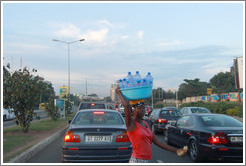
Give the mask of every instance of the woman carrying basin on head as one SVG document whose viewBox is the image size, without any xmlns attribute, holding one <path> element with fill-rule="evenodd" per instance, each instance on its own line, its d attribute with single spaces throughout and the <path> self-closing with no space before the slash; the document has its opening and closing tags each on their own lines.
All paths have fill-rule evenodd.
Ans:
<svg viewBox="0 0 246 166">
<path fill-rule="evenodd" d="M 145 107 L 143 102 L 140 102 L 133 105 L 130 105 L 129 103 L 124 97 L 119 89 L 117 87 L 116 91 L 124 107 L 125 115 L 125 121 L 127 129 L 127 133 L 133 147 L 133 152 L 131 157 L 129 161 L 131 163 L 148 163 L 151 161 L 152 157 L 152 150 L 151 146 L 152 142 L 159 147 L 166 150 L 171 151 L 179 155 L 179 156 L 183 156 L 186 154 L 187 150 L 179 149 L 174 148 L 163 143 L 158 140 L 156 136 L 152 133 L 147 123 L 144 121 L 142 119 L 145 114 Z M 132 111 L 133 113 L 133 118 L 132 115 Z M 133 111 L 132 107 L 134 107 Z"/>
</svg>

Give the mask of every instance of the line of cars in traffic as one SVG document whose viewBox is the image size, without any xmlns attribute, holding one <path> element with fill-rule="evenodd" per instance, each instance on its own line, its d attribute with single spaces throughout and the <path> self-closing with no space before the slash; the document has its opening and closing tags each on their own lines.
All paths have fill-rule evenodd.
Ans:
<svg viewBox="0 0 246 166">
<path fill-rule="evenodd" d="M 70 125 L 64 137 L 64 141 L 62 149 L 62 162 L 68 162 L 103 163 L 103 162 L 110 163 L 118 162 L 121 163 L 128 162 L 131 156 L 132 150 L 132 146 L 127 134 L 125 122 L 123 117 L 119 111 L 107 109 L 107 105 L 105 103 L 89 102 L 81 102 L 77 112 L 73 119 L 69 121 Z"/>
<path fill-rule="evenodd" d="M 237 159 L 241 161 L 243 160 L 243 126 L 241 122 L 229 116 L 220 114 L 212 114 L 208 109 L 201 107 L 185 107 L 180 110 L 174 107 L 166 107 L 162 108 L 150 110 L 146 109 L 146 115 L 143 119 L 147 121 L 151 128 L 153 133 L 157 134 L 160 133 L 164 135 L 164 140 L 168 145 L 179 147 L 188 146 L 188 153 L 191 159 L 195 162 L 201 162 L 208 158 L 209 159 Z M 109 163 L 116 162 L 128 162 L 131 156 L 132 150 L 132 146 L 127 135 L 125 123 L 121 109 L 113 110 L 107 109 L 107 105 L 103 103 L 85 102 L 80 104 L 77 113 L 71 121 L 66 134 L 64 137 L 64 143 L 62 149 L 62 162 L 105 162 Z"/>
<path fill-rule="evenodd" d="M 195 162 L 201 162 L 207 159 L 224 160 L 234 160 L 243 161 L 243 125 L 241 122 L 230 116 L 222 114 L 215 114 L 211 113 L 208 109 L 201 107 L 184 107 L 180 110 L 175 107 L 166 107 L 162 108 L 153 110 L 148 119 L 150 125 L 153 133 L 163 133 L 165 142 L 170 145 L 179 147 L 188 146 L 188 153 L 191 159 Z"/>
</svg>

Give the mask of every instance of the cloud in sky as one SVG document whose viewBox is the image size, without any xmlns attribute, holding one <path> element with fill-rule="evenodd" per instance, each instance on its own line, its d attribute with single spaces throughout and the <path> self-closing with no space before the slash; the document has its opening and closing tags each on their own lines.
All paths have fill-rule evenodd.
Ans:
<svg viewBox="0 0 246 166">
<path fill-rule="evenodd" d="M 100 4 L 76 4 L 76 3 L 67 8 L 67 4 L 63 4 L 67 11 L 64 14 L 57 11 L 63 11 L 62 4 L 59 7 L 53 4 L 54 10 L 48 10 L 44 15 L 37 15 L 32 11 L 37 9 L 41 10 L 46 9 L 49 4 L 25 9 L 17 4 L 14 9 L 11 5 L 4 7 L 4 20 L 3 47 L 4 64 L 11 63 L 11 59 L 14 59 L 15 66 L 19 66 L 19 61 L 22 57 L 24 67 L 26 65 L 32 68 L 37 68 L 39 73 L 48 81 L 52 82 L 57 93 L 59 93 L 59 87 L 67 83 L 67 48 L 65 44 L 52 42 L 52 38 L 65 41 L 75 41 L 84 37 L 85 41 L 72 44 L 70 48 L 71 76 L 71 87 L 72 93 L 79 92 L 85 92 L 84 87 L 85 77 L 90 83 L 89 87 L 92 93 L 98 93 L 99 96 L 108 96 L 110 85 L 116 82 L 116 80 L 125 77 L 128 71 L 134 73 L 138 69 L 143 77 L 150 71 L 154 78 L 154 87 L 161 87 L 165 89 L 176 88 L 183 82 L 183 79 L 190 79 L 199 78 L 203 81 L 208 81 L 212 76 L 221 71 L 228 71 L 232 65 L 234 57 L 243 56 L 242 31 L 243 32 L 240 6 L 235 8 L 217 4 L 206 5 L 196 10 L 196 15 L 193 15 L 187 3 L 179 8 L 173 4 L 165 5 L 167 4 L 149 4 L 137 6 L 112 4 L 108 6 Z M 220 12 L 221 16 L 208 13 L 209 9 L 216 9 L 215 12 Z M 215 30 L 206 27 L 214 27 L 214 23 L 218 23 Z M 223 23 L 227 23 L 230 22 L 230 27 L 225 27 Z M 37 17 L 39 21 L 35 22 L 25 20 L 37 20 Z M 180 12 L 173 13 L 173 8 Z M 231 16 L 224 18 L 224 13 Z M 141 12 L 146 10 L 152 13 Z M 15 18 L 21 18 L 24 20 L 18 20 Z M 134 14 L 137 10 L 139 14 Z M 94 12 L 96 10 L 101 12 Z M 21 25 L 19 21 L 23 22 Z"/>
<path fill-rule="evenodd" d="M 140 30 L 139 32 L 138 30 L 138 35 L 139 39 L 143 39 L 143 37 L 144 31 Z"/>
</svg>

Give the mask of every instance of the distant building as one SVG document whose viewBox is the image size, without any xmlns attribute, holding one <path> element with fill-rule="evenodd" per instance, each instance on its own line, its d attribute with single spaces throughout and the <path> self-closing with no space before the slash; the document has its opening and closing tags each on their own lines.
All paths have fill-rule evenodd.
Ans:
<svg viewBox="0 0 246 166">
<path fill-rule="evenodd" d="M 110 97 L 113 102 L 116 101 L 117 96 L 116 98 L 116 92 L 115 91 L 117 87 L 117 84 L 111 84 L 110 95 Z"/>
<path fill-rule="evenodd" d="M 169 88 L 168 91 L 170 93 L 175 93 L 175 89 L 171 88 Z"/>
</svg>

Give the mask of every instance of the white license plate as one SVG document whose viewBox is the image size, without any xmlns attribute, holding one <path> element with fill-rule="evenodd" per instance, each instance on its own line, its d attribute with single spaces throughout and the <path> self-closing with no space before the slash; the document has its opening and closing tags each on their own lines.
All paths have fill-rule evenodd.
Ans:
<svg viewBox="0 0 246 166">
<path fill-rule="evenodd" d="M 231 142 L 243 142 L 243 137 L 230 137 Z"/>
<path fill-rule="evenodd" d="M 169 120 L 168 123 L 171 123 L 169 124 L 174 123 L 177 121 L 175 120 Z"/>
<path fill-rule="evenodd" d="M 110 142 L 110 136 L 86 136 L 85 139 L 86 142 Z"/>
</svg>

